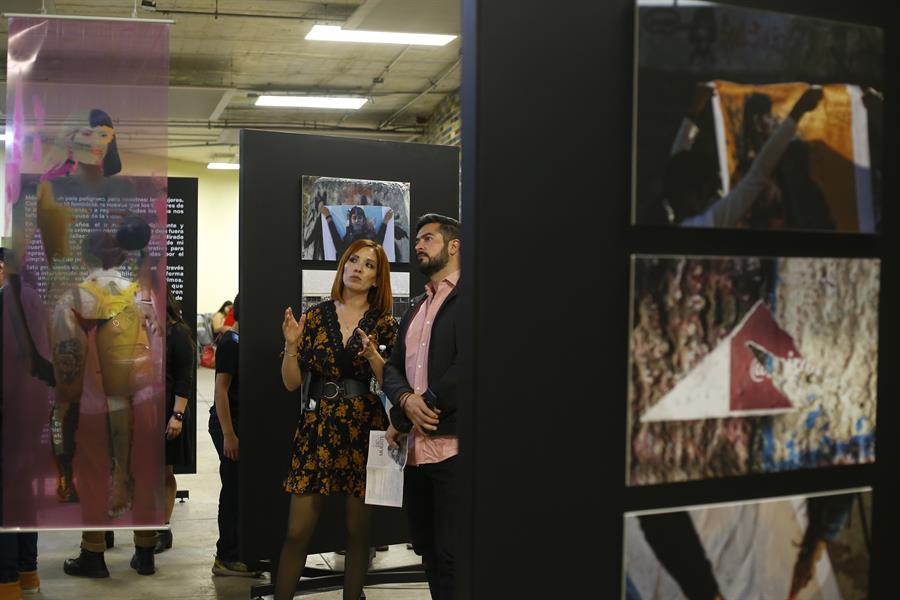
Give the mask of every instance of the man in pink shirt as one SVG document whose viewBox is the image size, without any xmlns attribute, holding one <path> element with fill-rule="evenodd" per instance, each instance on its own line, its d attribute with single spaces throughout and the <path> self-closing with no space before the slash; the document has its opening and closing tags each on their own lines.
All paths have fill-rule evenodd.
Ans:
<svg viewBox="0 0 900 600">
<path fill-rule="evenodd" d="M 431 594 L 433 600 L 455 600 L 456 508 L 458 504 L 457 469 L 458 440 L 456 431 L 457 413 L 457 291 L 460 273 L 460 224 L 455 218 L 427 213 L 418 220 L 414 252 L 421 272 L 430 278 L 424 294 L 414 298 L 401 323 L 398 338 L 384 372 L 384 390 L 393 405 L 390 413 L 392 424 L 387 434 L 389 445 L 397 448 L 397 436 L 408 433 L 409 452 L 404 485 L 404 499 L 414 550 L 422 556 Z"/>
</svg>

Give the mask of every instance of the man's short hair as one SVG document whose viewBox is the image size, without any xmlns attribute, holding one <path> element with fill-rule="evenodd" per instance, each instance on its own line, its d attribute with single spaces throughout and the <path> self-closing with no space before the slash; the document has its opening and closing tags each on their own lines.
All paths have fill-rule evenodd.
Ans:
<svg viewBox="0 0 900 600">
<path fill-rule="evenodd" d="M 416 228 L 417 233 L 424 226 L 435 223 L 439 224 L 439 230 L 446 243 L 455 239 L 460 239 L 460 223 L 457 219 L 434 213 L 428 213 L 421 216 L 417 221 Z"/>
</svg>

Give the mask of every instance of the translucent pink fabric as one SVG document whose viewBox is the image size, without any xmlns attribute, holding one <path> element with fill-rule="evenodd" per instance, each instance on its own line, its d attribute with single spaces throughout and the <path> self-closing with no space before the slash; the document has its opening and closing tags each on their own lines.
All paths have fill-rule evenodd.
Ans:
<svg viewBox="0 0 900 600">
<path fill-rule="evenodd" d="M 157 526 L 164 522 L 165 299 L 166 157 L 146 155 L 141 149 L 164 146 L 167 134 L 169 34 L 166 24 L 14 17 L 9 20 L 7 71 L 6 173 L 4 237 L 9 236 L 3 304 L 2 528 L 40 529 Z"/>
</svg>

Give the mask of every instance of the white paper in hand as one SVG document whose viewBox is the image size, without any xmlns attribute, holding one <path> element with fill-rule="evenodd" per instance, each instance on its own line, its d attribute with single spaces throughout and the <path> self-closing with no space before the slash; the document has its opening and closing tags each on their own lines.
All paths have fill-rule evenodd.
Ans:
<svg viewBox="0 0 900 600">
<path fill-rule="evenodd" d="M 387 432 L 371 430 L 370 434 L 367 470 L 365 504 L 398 507 L 402 507 L 403 489 L 403 469 L 406 465 L 408 449 L 406 441 L 408 436 L 399 436 L 400 449 L 393 449 L 388 446 L 385 436 Z"/>
</svg>

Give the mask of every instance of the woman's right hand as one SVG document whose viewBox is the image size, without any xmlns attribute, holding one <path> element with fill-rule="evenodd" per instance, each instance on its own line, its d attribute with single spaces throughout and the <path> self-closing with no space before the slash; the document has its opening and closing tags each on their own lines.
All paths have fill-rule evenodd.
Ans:
<svg viewBox="0 0 900 600">
<path fill-rule="evenodd" d="M 295 318 L 291 307 L 288 307 L 285 312 L 283 325 L 282 327 L 286 346 L 298 346 L 305 326 L 306 314 L 302 314 L 299 323 Z"/>
</svg>

